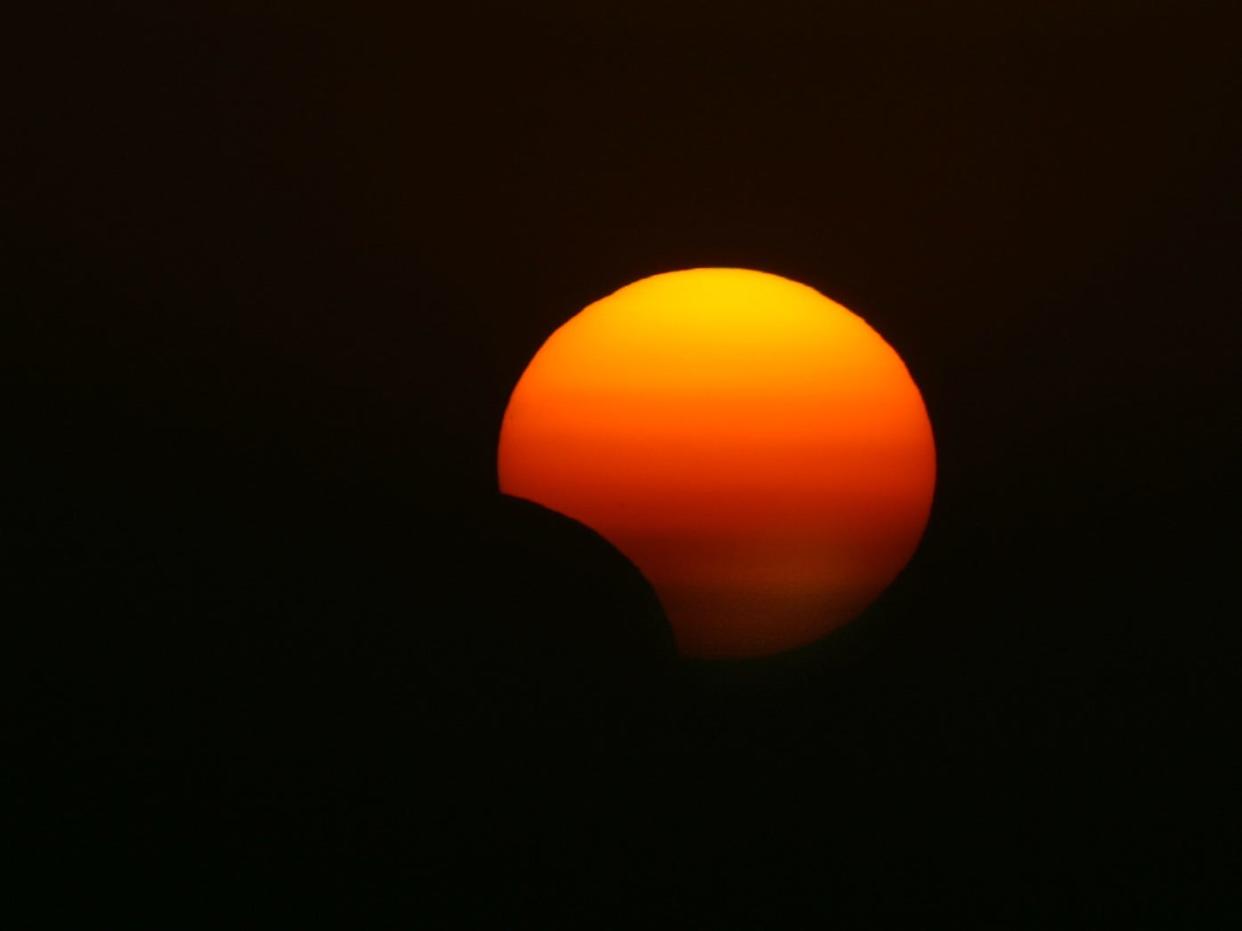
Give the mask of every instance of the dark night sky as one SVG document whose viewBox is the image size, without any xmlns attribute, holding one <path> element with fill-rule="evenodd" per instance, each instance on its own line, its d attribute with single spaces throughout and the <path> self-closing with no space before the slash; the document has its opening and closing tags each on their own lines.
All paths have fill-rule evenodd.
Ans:
<svg viewBox="0 0 1242 931">
<path fill-rule="evenodd" d="M 6 404 L 5 612 L 19 708 L 17 788 L 23 856 L 45 924 L 284 924 L 300 913 L 356 927 L 646 925 L 658 918 L 690 926 L 1227 927 L 1238 914 L 1236 824 L 1228 818 L 1238 645 L 1232 496 L 1237 462 L 1242 73 L 1223 4 L 1145 3 L 750 4 L 686 1 L 416 13 L 409 4 L 121 4 L 13 23 L 3 185 L 6 295 L 0 337 Z M 543 338 L 586 303 L 642 275 L 698 265 L 752 266 L 806 282 L 865 316 L 901 353 L 924 392 L 938 440 L 940 479 L 931 527 L 911 567 L 860 622 L 808 649 L 766 661 L 695 665 L 675 660 L 650 589 L 622 557 L 583 527 L 495 493 L 494 446 L 508 391 Z"/>
</svg>

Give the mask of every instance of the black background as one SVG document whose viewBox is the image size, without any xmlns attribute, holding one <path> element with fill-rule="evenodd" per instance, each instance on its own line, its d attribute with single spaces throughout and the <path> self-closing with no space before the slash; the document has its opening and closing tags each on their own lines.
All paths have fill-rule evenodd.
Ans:
<svg viewBox="0 0 1242 931">
<path fill-rule="evenodd" d="M 5 629 L 16 707 L 17 878 L 46 924 L 263 926 L 308 919 L 357 926 L 739 926 L 1227 927 L 1238 916 L 1236 824 L 1228 818 L 1238 648 L 1232 495 L 1237 459 L 1239 64 L 1223 3 L 983 4 L 590 2 L 424 12 L 399 4 L 91 5 L 10 24 L 3 301 Z M 676 660 L 651 589 L 620 555 L 580 525 L 495 492 L 494 446 L 508 391 L 545 336 L 585 304 L 645 274 L 700 265 L 752 266 L 806 282 L 862 314 L 899 350 L 922 388 L 937 434 L 940 475 L 932 523 L 911 567 L 861 621 L 813 646 L 772 660 L 706 664 Z"/>
</svg>

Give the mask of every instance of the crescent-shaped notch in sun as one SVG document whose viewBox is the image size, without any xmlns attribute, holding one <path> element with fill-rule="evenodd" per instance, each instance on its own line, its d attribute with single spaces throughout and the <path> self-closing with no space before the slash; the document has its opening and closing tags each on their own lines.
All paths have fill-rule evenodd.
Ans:
<svg viewBox="0 0 1242 931">
<path fill-rule="evenodd" d="M 699 657 L 759 656 L 806 644 L 854 618 L 888 586 L 913 555 L 927 523 L 936 479 L 932 429 L 921 395 L 898 354 L 860 317 L 811 288 L 772 274 L 733 268 L 700 268 L 649 276 L 591 304 L 550 335 L 519 379 L 504 415 L 497 458 L 501 492 L 539 503 L 591 527 L 623 552 L 655 587 L 683 654 Z"/>
</svg>

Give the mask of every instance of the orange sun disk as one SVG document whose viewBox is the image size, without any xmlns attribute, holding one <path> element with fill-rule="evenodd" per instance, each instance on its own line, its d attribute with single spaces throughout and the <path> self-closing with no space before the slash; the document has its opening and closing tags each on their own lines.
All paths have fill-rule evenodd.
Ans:
<svg viewBox="0 0 1242 931">
<path fill-rule="evenodd" d="M 930 423 L 920 394 L 898 354 L 861 318 L 807 286 L 773 275 L 744 269 L 704 268 L 662 274 L 640 280 L 588 306 L 551 335 L 522 374 L 505 412 L 499 444 L 499 488 L 582 522 L 610 541 L 638 567 L 656 590 L 683 654 L 701 657 L 758 656 L 805 644 L 854 618 L 891 583 L 913 554 L 928 519 L 935 480 L 935 453 Z"/>
</svg>

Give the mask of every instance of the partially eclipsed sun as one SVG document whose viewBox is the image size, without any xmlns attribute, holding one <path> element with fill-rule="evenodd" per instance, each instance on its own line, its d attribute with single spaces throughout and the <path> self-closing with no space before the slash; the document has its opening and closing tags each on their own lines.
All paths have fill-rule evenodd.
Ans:
<svg viewBox="0 0 1242 931">
<path fill-rule="evenodd" d="M 500 489 L 583 522 L 614 544 L 653 583 L 683 654 L 701 657 L 757 656 L 805 644 L 853 619 L 888 586 L 912 556 L 927 522 L 936 478 L 932 429 L 920 394 L 898 354 L 858 316 L 809 287 L 771 274 L 741 269 L 703 268 L 646 277 L 590 305 L 554 332 L 537 353 L 515 387 L 503 420 L 499 448 Z"/>
</svg>

